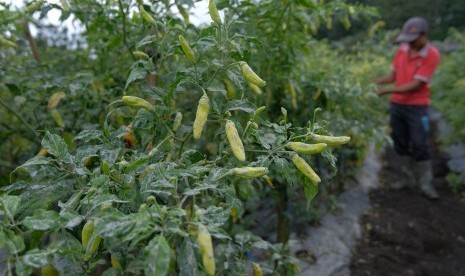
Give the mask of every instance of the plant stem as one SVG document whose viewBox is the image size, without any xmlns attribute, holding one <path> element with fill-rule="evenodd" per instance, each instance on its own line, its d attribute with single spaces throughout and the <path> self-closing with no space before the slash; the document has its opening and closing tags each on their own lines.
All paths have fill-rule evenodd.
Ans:
<svg viewBox="0 0 465 276">
<path fill-rule="evenodd" d="M 11 262 L 10 264 L 10 260 L 9 258 L 7 264 L 8 262 L 8 275 L 10 276 L 14 275 L 12 273 Z"/>
<path fill-rule="evenodd" d="M 206 87 L 207 86 L 212 82 L 214 78 L 218 73 L 223 71 L 230 67 L 235 65 L 239 65 L 241 63 L 239 62 L 233 62 L 235 63 L 228 64 L 225 68 L 221 68 L 215 71 L 206 83 Z"/>
<path fill-rule="evenodd" d="M 246 150 L 248 149 L 244 150 L 247 152 L 252 152 L 263 153 L 267 153 L 270 151 L 264 150 Z"/>
<path fill-rule="evenodd" d="M 35 138 L 38 139 L 34 142 L 38 142 L 36 143 L 40 144 L 40 139 L 39 135 L 33 127 L 19 114 L 9 106 L 1 99 L 0 100 L 0 104 L 3 106 L 14 115 L 21 120 L 24 125 L 33 133 Z"/>
<path fill-rule="evenodd" d="M 229 176 L 233 174 L 233 172 L 234 171 L 230 170 L 229 171 L 222 175 L 218 177 L 214 180 L 214 182 L 218 181 L 224 178 L 225 177 Z"/>
<path fill-rule="evenodd" d="M 189 132 L 189 133 L 182 142 L 179 150 L 178 158 L 182 157 L 181 156 L 184 145 L 187 140 L 192 134 L 192 132 Z"/>
<path fill-rule="evenodd" d="M 314 131 L 314 129 L 316 118 L 318 112 L 321 111 L 321 108 L 317 108 L 314 110 L 313 117 L 311 126 L 311 130 Z"/>
<path fill-rule="evenodd" d="M 285 15 L 287 11 L 290 7 L 290 2 L 292 1 L 289 1 L 286 5 L 284 9 L 283 10 L 282 14 L 280 16 L 279 20 L 276 22 L 278 22 L 272 33 L 275 34 L 277 34 L 277 31 L 282 22 Z"/>
<path fill-rule="evenodd" d="M 277 225 L 277 242 L 285 244 L 289 238 L 289 217 L 287 213 L 288 211 L 289 198 L 288 197 L 287 185 L 284 185 L 280 183 L 277 187 L 277 192 L 279 196 L 279 201 L 277 205 L 278 220 Z"/>
<path fill-rule="evenodd" d="M 127 42 L 126 27 L 126 14 L 124 11 L 124 9 L 123 4 L 121 0 L 118 0 L 119 7 L 121 14 L 122 18 L 123 30 L 123 44 L 125 45 L 133 59 L 134 61 L 135 59 L 135 58 Z"/>
<path fill-rule="evenodd" d="M 200 87 L 199 81 L 199 77 L 198 72 L 197 63 L 194 63 L 195 73 L 196 80 L 197 84 L 199 84 Z"/>
<path fill-rule="evenodd" d="M 37 45 L 35 42 L 34 38 L 33 38 L 29 28 L 29 22 L 26 20 L 24 20 L 23 24 L 26 38 L 28 41 L 34 58 L 39 64 L 41 61 Z"/>
</svg>

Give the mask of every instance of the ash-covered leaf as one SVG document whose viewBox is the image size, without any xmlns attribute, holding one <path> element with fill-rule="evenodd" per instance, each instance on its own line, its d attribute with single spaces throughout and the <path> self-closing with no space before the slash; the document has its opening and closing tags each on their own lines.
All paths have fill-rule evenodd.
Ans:
<svg viewBox="0 0 465 276">
<path fill-rule="evenodd" d="M 47 131 L 42 141 L 42 146 L 47 149 L 49 153 L 57 158 L 67 162 L 69 162 L 70 155 L 69 154 L 67 145 L 63 138 L 56 134 L 51 134 L 51 133 Z"/>
<path fill-rule="evenodd" d="M 168 243 L 163 235 L 158 235 L 153 238 L 145 248 L 145 266 L 144 271 L 146 275 L 167 275 L 169 267 L 171 255 L 170 247 Z"/>
<path fill-rule="evenodd" d="M 253 113 L 257 108 L 254 104 L 249 101 L 245 100 L 232 100 L 227 103 L 226 108 L 227 111 L 232 111 L 239 110 L 243 111 L 247 113 Z"/>
<path fill-rule="evenodd" d="M 177 263 L 180 270 L 179 275 L 182 276 L 197 276 L 199 275 L 197 263 L 193 247 L 193 243 L 189 237 L 186 237 L 183 242 L 180 249 L 178 254 Z"/>
<path fill-rule="evenodd" d="M 23 225 L 30 229 L 43 231 L 50 230 L 55 230 L 60 227 L 62 222 L 60 217 L 58 213 L 54 211 L 48 211 L 41 209 L 35 211 L 33 216 L 26 217 L 22 222 Z"/>
</svg>

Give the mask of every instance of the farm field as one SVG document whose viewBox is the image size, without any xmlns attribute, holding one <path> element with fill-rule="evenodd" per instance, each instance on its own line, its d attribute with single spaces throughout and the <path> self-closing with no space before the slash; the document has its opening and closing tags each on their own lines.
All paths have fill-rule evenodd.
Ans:
<svg viewBox="0 0 465 276">
<path fill-rule="evenodd" d="M 395 165 L 395 155 L 392 151 L 388 151 L 383 155 L 384 165 L 380 175 L 382 182 L 380 188 L 371 192 L 370 198 L 374 208 L 365 214 L 361 220 L 365 232 L 357 247 L 351 266 L 351 275 L 460 275 L 464 273 L 461 263 L 465 246 L 463 239 L 465 233 L 458 223 L 465 212 L 465 202 L 463 197 L 453 193 L 446 180 L 445 158 L 435 146 L 434 157 L 434 180 L 442 199 L 437 202 L 433 202 L 412 189 L 402 190 L 403 191 L 389 189 L 389 182 L 395 180 L 396 176 L 393 172 Z"/>
</svg>

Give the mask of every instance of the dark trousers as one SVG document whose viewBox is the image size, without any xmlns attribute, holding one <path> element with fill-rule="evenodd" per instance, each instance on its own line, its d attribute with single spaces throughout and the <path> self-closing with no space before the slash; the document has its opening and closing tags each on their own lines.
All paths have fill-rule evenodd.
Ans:
<svg viewBox="0 0 465 276">
<path fill-rule="evenodd" d="M 390 110 L 390 116 L 391 134 L 394 144 L 394 148 L 397 154 L 404 156 L 411 156 L 416 161 L 422 161 L 429 160 L 430 156 L 428 148 L 429 120 L 428 111 L 429 107 L 425 106 L 403 105 L 391 103 Z"/>
</svg>

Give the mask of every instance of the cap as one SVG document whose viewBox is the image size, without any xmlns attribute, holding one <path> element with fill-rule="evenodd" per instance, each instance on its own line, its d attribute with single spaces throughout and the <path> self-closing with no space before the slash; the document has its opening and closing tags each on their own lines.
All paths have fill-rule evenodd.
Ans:
<svg viewBox="0 0 465 276">
<path fill-rule="evenodd" d="M 401 32 L 397 38 L 397 42 L 409 42 L 413 41 L 418 38 L 421 34 L 426 33 L 427 33 L 428 29 L 428 25 L 426 20 L 424 18 L 420 17 L 413 17 L 409 19 L 408 19 L 404 25 Z"/>
</svg>

